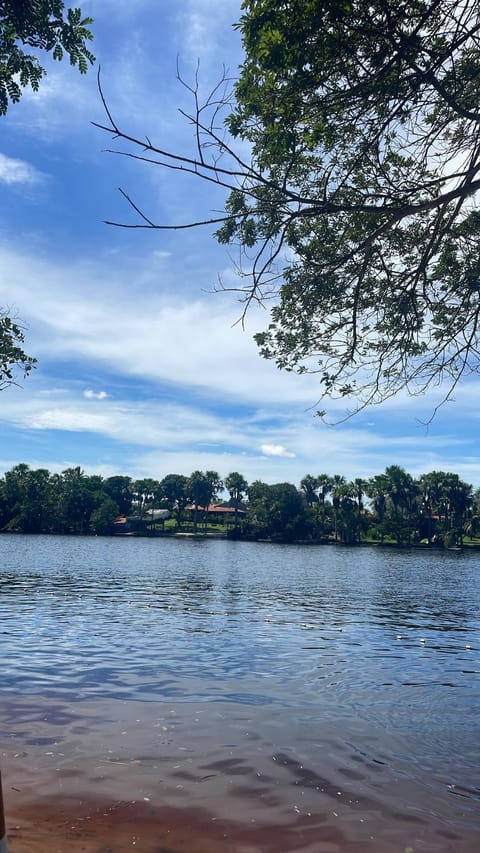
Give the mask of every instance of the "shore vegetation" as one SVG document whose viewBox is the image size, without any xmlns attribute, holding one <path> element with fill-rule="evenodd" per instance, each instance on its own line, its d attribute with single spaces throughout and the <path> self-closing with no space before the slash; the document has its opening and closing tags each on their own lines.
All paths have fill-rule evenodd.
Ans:
<svg viewBox="0 0 480 853">
<path fill-rule="evenodd" d="M 216 471 L 195 471 L 188 477 L 181 474 L 168 474 L 161 480 L 118 475 L 105 478 L 99 475 L 87 475 L 78 465 L 55 474 L 20 463 L 0 478 L 0 532 L 108 535 L 114 534 L 223 536 L 231 538 L 283 542 L 396 545 L 452 548 L 480 546 L 480 493 L 453 472 L 432 471 L 415 478 L 399 465 L 389 465 L 384 472 L 370 477 L 349 480 L 342 474 L 307 474 L 297 486 L 288 482 L 269 484 L 258 479 L 250 483 L 238 472 L 231 472 L 223 480 Z"/>
</svg>

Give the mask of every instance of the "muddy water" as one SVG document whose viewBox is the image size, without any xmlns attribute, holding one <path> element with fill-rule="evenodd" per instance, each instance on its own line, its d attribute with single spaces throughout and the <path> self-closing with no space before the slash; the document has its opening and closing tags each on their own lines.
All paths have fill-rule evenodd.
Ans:
<svg viewBox="0 0 480 853">
<path fill-rule="evenodd" d="M 120 853 L 137 849 L 145 853 L 286 853 L 291 850 L 306 853 L 401 853 L 410 846 L 417 853 L 478 853 L 480 838 L 480 629 L 479 558 L 474 555 L 385 552 L 378 549 L 286 548 L 242 543 L 87 539 L 1 536 L 0 541 L 0 747 L 10 853 Z"/>
</svg>

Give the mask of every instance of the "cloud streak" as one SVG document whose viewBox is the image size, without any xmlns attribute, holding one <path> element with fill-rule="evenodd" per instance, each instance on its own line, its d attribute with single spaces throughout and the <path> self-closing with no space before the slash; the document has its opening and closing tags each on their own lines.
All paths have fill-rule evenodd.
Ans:
<svg viewBox="0 0 480 853">
<path fill-rule="evenodd" d="M 0 153 L 0 181 L 8 186 L 12 185 L 21 184 L 34 185 L 39 183 L 45 178 L 38 170 L 29 163 L 20 159 L 12 158 Z"/>
<path fill-rule="evenodd" d="M 283 458 L 295 458 L 296 454 L 289 451 L 282 445 L 274 444 L 261 444 L 261 451 L 264 456 L 267 456 Z"/>
<path fill-rule="evenodd" d="M 131 389 L 121 397 L 117 391 L 98 401 L 87 398 L 78 380 L 48 389 L 36 376 L 31 382 L 27 397 L 15 388 L 2 392 L 0 427 L 21 430 L 28 438 L 28 455 L 4 457 L 7 468 L 20 461 L 38 465 L 38 442 L 51 444 L 56 450 L 51 459 L 61 467 L 60 456 L 84 467 L 137 476 L 152 476 L 160 479 L 168 473 L 190 473 L 197 468 L 218 470 L 223 477 L 232 470 L 240 470 L 249 481 L 262 479 L 268 482 L 299 482 L 305 474 L 340 473 L 348 478 L 372 476 L 394 462 L 402 463 L 415 477 L 429 470 L 454 470 L 470 482 L 480 478 L 480 460 L 474 455 L 475 445 L 448 434 L 439 436 L 433 441 L 423 434 L 419 437 L 402 435 L 387 437 L 379 431 L 352 428 L 331 430 L 311 419 L 306 421 L 302 414 L 283 413 L 274 426 L 266 423 L 260 411 L 251 414 L 237 409 L 228 416 L 225 411 L 207 411 L 201 403 L 180 404 L 161 397 L 142 399 L 132 396 Z M 95 450 L 97 437 L 108 442 L 108 465 L 103 443 Z M 451 462 L 452 449 L 455 454 L 455 466 Z"/>
<path fill-rule="evenodd" d="M 83 396 L 87 399 L 96 400 L 106 400 L 109 395 L 104 391 L 96 392 L 91 389 L 88 389 L 83 392 Z"/>
<path fill-rule="evenodd" d="M 280 373 L 272 364 L 261 360 L 250 335 L 235 324 L 239 309 L 237 303 L 212 294 L 190 299 L 174 290 L 157 292 L 148 285 L 131 287 L 130 280 L 131 272 L 118 269 L 113 277 L 100 265 L 70 262 L 67 266 L 55 259 L 40 259 L 0 248 L 0 262 L 9 273 L 0 283 L 0 300 L 6 300 L 9 293 L 15 292 L 17 310 L 29 327 L 29 341 L 39 359 L 87 359 L 128 375 L 181 385 L 207 397 L 234 399 L 245 404 L 291 402 L 305 410 L 315 399 L 318 383 L 311 377 L 299 378 Z M 173 280 L 173 272 L 166 269 L 163 276 Z"/>
</svg>

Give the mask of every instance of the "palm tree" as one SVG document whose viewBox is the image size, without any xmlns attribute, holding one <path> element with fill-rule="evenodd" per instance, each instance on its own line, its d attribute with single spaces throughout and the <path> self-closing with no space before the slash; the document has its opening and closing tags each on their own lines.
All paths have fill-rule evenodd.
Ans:
<svg viewBox="0 0 480 853">
<path fill-rule="evenodd" d="M 216 471 L 208 471 L 204 472 L 196 470 L 191 475 L 188 481 L 188 490 L 191 495 L 194 505 L 194 532 L 197 533 L 198 515 L 199 506 L 204 508 L 204 521 L 206 530 L 208 508 L 211 502 L 216 498 L 217 492 L 223 488 L 223 482 Z"/>
<path fill-rule="evenodd" d="M 204 518 L 204 528 L 206 532 L 208 512 L 209 505 L 218 499 L 218 494 L 225 486 L 217 471 L 207 471 L 204 473 L 210 488 L 207 496 L 207 500 L 205 505 Z"/>
<path fill-rule="evenodd" d="M 189 476 L 187 489 L 191 497 L 194 504 L 194 533 L 197 533 L 198 517 L 198 510 L 199 506 L 208 506 L 210 501 L 211 489 L 211 485 L 205 474 L 197 469 Z"/>
<path fill-rule="evenodd" d="M 472 486 L 462 481 L 457 474 L 447 474 L 444 483 L 444 487 L 448 503 L 448 513 L 449 521 L 448 525 L 453 537 L 455 544 L 462 544 L 463 534 L 463 529 L 465 524 L 467 512 L 473 503 Z"/>
<path fill-rule="evenodd" d="M 442 488 L 442 481 L 444 476 L 444 472 L 438 472 L 434 471 L 420 476 L 418 483 L 420 492 L 420 498 L 423 516 L 426 520 L 426 531 L 428 544 L 431 545 L 433 540 L 435 530 L 434 519 L 434 515 L 438 513 L 441 502 Z"/>
<path fill-rule="evenodd" d="M 354 489 L 357 502 L 357 519 L 358 533 L 359 541 L 361 538 L 361 519 L 363 508 L 363 496 L 365 492 L 366 486 L 366 481 L 361 478 L 356 478 L 353 482 Z"/>
<path fill-rule="evenodd" d="M 418 487 L 411 475 L 404 470 L 401 466 L 393 465 L 386 468 L 385 473 L 388 482 L 387 489 L 387 493 L 393 508 L 393 524 L 397 543 L 401 544 L 403 540 L 406 525 L 407 541 L 411 542 L 411 529 L 413 512 L 416 506 L 416 500 L 418 493 Z"/>
<path fill-rule="evenodd" d="M 229 492 L 230 500 L 233 504 L 234 508 L 234 527 L 236 531 L 238 527 L 238 511 L 239 505 L 247 491 L 248 487 L 248 484 L 244 477 L 238 472 L 232 472 L 224 479 L 224 487 Z"/>
<path fill-rule="evenodd" d="M 346 485 L 346 480 L 344 476 L 335 474 L 331 479 L 332 485 L 331 484 L 332 499 L 334 518 L 334 535 L 335 541 L 338 541 L 338 515 L 340 506 L 341 488 Z"/>
<path fill-rule="evenodd" d="M 136 480 L 133 484 L 133 493 L 136 498 L 140 516 L 142 519 L 146 512 L 148 507 L 153 511 L 155 503 L 161 499 L 161 487 L 159 482 L 151 478 L 143 478 L 145 479 Z"/>
<path fill-rule="evenodd" d="M 310 509 L 314 503 L 318 503 L 318 496 L 316 491 L 318 487 L 318 482 L 317 478 L 313 477 L 312 475 L 308 474 L 301 480 L 300 485 L 300 490 L 304 493 L 306 502 Z"/>
<path fill-rule="evenodd" d="M 317 513 L 320 509 L 321 517 L 321 531 L 323 536 L 325 536 L 326 526 L 325 520 L 326 510 L 325 502 L 328 494 L 332 491 L 333 485 L 333 478 L 329 475 L 324 473 L 316 476 L 318 501 L 317 506 Z M 318 523 L 318 513 L 317 515 L 317 525 Z"/>
<path fill-rule="evenodd" d="M 354 544 L 357 540 L 359 524 L 359 520 L 357 499 L 357 487 L 355 483 L 346 483 L 337 487 L 335 491 L 335 499 L 341 541 L 345 544 Z"/>
<path fill-rule="evenodd" d="M 383 474 L 376 475 L 369 480 L 366 485 L 366 493 L 372 502 L 372 504 L 376 517 L 380 533 L 380 540 L 383 544 L 385 533 L 385 520 L 387 509 L 388 478 Z"/>
<path fill-rule="evenodd" d="M 471 540 L 477 537 L 479 533 L 480 529 L 480 516 L 474 512 L 470 517 L 465 527 L 465 533 L 469 536 Z"/>
</svg>

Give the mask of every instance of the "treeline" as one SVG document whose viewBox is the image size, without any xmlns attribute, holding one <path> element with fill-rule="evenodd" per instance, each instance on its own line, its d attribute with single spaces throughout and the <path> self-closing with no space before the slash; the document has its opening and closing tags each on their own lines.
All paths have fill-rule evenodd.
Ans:
<svg viewBox="0 0 480 853">
<path fill-rule="evenodd" d="M 149 478 L 135 480 L 127 476 L 104 477 L 85 474 L 80 467 L 68 468 L 60 474 L 51 474 L 47 469 L 31 469 L 27 464 L 18 464 L 0 480 L 0 530 L 6 532 L 94 534 L 112 533 L 114 519 L 121 515 L 154 520 L 156 509 L 168 509 L 171 514 L 173 529 L 181 529 L 187 522 L 196 530 L 199 523 L 209 518 L 208 506 L 224 497 L 223 503 L 233 508 L 227 525 L 231 536 L 254 539 L 266 538 L 276 541 L 336 541 L 351 545 L 366 540 L 381 542 L 392 541 L 401 544 L 462 545 L 464 535 L 473 538 L 480 534 L 480 493 L 453 473 L 434 471 L 415 479 L 400 466 L 388 466 L 384 473 L 367 479 L 357 478 L 351 482 L 341 475 L 304 476 L 298 488 L 290 483 L 267 484 L 258 480 L 249 484 L 239 472 L 232 472 L 223 481 L 216 471 L 194 471 L 189 477 L 171 473 L 159 481 Z"/>
<path fill-rule="evenodd" d="M 98 534 L 111 533 L 113 520 L 121 515 L 143 518 L 156 509 L 168 509 L 176 521 L 177 526 L 181 526 L 184 519 L 186 507 L 192 504 L 195 525 L 201 508 L 207 506 L 217 499 L 222 490 L 227 490 L 237 507 L 247 493 L 248 483 L 240 474 L 232 473 L 223 482 L 216 471 L 195 471 L 188 477 L 177 474 L 167 475 L 161 482 L 151 478 L 135 480 L 127 476 L 113 476 L 105 479 L 99 475 L 88 475 L 79 467 L 69 468 L 59 474 L 52 474 L 46 469 L 33 469 L 23 463 L 15 466 L 0 479 L 0 532 Z"/>
</svg>

